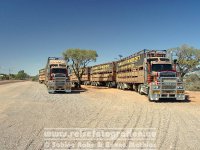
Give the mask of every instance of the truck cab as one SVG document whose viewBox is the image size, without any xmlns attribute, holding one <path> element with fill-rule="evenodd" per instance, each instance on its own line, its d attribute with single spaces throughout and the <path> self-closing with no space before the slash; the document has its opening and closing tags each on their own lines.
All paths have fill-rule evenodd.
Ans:
<svg viewBox="0 0 200 150">
<path fill-rule="evenodd" d="M 158 100 L 162 98 L 166 99 L 171 98 L 173 98 L 177 100 L 185 100 L 184 88 L 183 83 L 177 75 L 176 66 L 176 64 L 174 63 L 164 55 L 157 55 L 157 57 L 154 56 L 156 55 L 151 55 L 151 57 L 146 57 L 145 65 L 146 69 L 145 68 L 146 80 L 146 86 L 142 88 L 148 95 L 150 101 L 153 100 Z"/>
<path fill-rule="evenodd" d="M 59 91 L 67 92 L 71 92 L 71 83 L 69 79 L 68 72 L 68 68 L 64 59 L 60 58 L 49 57 L 48 60 L 46 70 L 46 82 L 47 88 L 49 93 L 53 93 Z"/>
</svg>

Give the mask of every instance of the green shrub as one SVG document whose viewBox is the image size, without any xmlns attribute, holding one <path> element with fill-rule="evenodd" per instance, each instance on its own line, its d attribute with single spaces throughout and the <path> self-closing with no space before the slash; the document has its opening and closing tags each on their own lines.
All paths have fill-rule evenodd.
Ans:
<svg viewBox="0 0 200 150">
<path fill-rule="evenodd" d="M 195 74 L 190 74 L 192 75 L 187 76 L 185 82 L 185 89 L 191 91 L 200 91 L 200 80 L 199 76 Z"/>
</svg>

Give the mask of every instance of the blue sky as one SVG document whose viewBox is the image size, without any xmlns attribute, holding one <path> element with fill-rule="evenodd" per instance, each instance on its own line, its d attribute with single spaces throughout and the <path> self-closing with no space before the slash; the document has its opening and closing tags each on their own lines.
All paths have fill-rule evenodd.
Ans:
<svg viewBox="0 0 200 150">
<path fill-rule="evenodd" d="M 188 44 L 200 49 L 200 0 L 189 0 L 0 0 L 0 73 L 4 72 L 7 73 L 10 67 L 12 74 L 20 70 L 24 70 L 31 75 L 36 75 L 39 69 L 44 67 L 49 56 L 61 56 L 63 51 L 69 48 L 75 48 L 92 49 L 96 50 L 99 55 L 96 64 L 114 60 L 119 54 L 127 56 L 145 48 L 150 49 L 166 49 L 179 46 L 182 44 Z"/>
</svg>

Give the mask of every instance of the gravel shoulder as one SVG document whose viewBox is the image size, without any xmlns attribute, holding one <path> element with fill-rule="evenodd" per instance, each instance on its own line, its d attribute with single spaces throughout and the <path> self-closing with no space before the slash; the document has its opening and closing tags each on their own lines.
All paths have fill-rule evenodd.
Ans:
<svg viewBox="0 0 200 150">
<path fill-rule="evenodd" d="M 0 80 L 0 85 L 4 84 L 13 83 L 20 82 L 24 82 L 24 80 Z"/>
<path fill-rule="evenodd" d="M 44 128 L 117 128 L 124 129 L 129 128 L 133 129 L 142 128 L 154 128 L 156 131 L 156 139 L 154 142 L 156 145 L 156 149 L 175 149 L 186 150 L 191 149 L 198 150 L 200 146 L 200 92 L 186 92 L 189 96 L 189 102 L 185 102 L 167 101 L 155 103 L 156 102 L 149 102 L 145 95 L 140 95 L 132 91 L 123 91 L 115 89 L 110 89 L 102 87 L 83 86 L 87 90 L 84 92 L 79 92 L 77 91 L 70 94 L 58 93 L 60 94 L 48 94 L 45 85 L 34 82 L 26 81 L 28 82 L 22 82 L 0 85 L 0 149 L 20 149 L 34 149 L 38 150 L 44 148 Z M 126 140 L 127 146 L 131 139 L 127 138 Z M 119 140 L 117 138 L 112 142 L 114 143 Z M 92 142 L 98 142 L 94 138 Z"/>
</svg>

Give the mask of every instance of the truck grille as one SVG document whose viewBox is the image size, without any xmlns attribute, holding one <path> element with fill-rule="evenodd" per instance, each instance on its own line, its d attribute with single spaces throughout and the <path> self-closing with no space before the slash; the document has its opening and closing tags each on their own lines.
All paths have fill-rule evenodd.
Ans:
<svg viewBox="0 0 200 150">
<path fill-rule="evenodd" d="M 171 84 L 173 85 L 169 85 L 163 84 L 162 87 L 162 89 L 176 89 L 176 85 Z"/>
<path fill-rule="evenodd" d="M 55 85 L 58 86 L 64 86 L 65 84 L 65 82 L 64 82 L 58 81 L 60 82 L 56 82 Z"/>
<path fill-rule="evenodd" d="M 177 79 L 178 78 L 175 78 L 171 77 L 173 78 L 168 77 L 166 78 L 161 78 L 161 85 L 162 89 L 167 89 L 172 90 L 176 89 Z"/>
<path fill-rule="evenodd" d="M 58 86 L 65 86 L 65 78 L 55 78 L 55 85 Z"/>
</svg>

